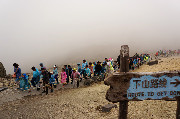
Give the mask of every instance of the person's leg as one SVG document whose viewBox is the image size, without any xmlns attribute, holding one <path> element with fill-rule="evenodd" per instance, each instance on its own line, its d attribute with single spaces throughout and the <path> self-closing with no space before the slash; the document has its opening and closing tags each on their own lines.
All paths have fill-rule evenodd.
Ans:
<svg viewBox="0 0 180 119">
<path fill-rule="evenodd" d="M 17 77 L 15 81 L 18 87 L 17 89 L 20 89 L 20 79 L 18 78 Z"/>
<path fill-rule="evenodd" d="M 90 73 L 90 79 L 92 74 L 93 73 Z"/>
<path fill-rule="evenodd" d="M 84 69 L 83 68 L 82 72 L 84 79 L 86 76 L 86 74 Z"/>
<path fill-rule="evenodd" d="M 96 72 L 94 72 L 94 76 L 96 76 Z"/>
<path fill-rule="evenodd" d="M 45 93 L 45 85 L 46 85 L 44 81 L 43 82 L 43 92 L 41 93 Z"/>
<path fill-rule="evenodd" d="M 75 78 L 73 81 L 73 88 L 75 88 Z"/>
<path fill-rule="evenodd" d="M 56 74 L 55 77 L 57 84 L 59 84 L 58 78 L 58 74 Z"/>
<path fill-rule="evenodd" d="M 33 77 L 31 81 L 32 86 L 35 87 L 36 87 L 35 84 L 35 80 L 37 79 Z"/>
<path fill-rule="evenodd" d="M 51 90 L 52 93 L 53 91 L 53 84 L 50 84 Z"/>
<path fill-rule="evenodd" d="M 36 79 L 37 90 L 39 91 L 40 89 L 40 85 L 39 80 L 40 82 L 40 77 L 39 75 Z"/>
<path fill-rule="evenodd" d="M 79 78 L 77 81 L 77 89 L 79 86 Z"/>
<path fill-rule="evenodd" d="M 69 82 L 69 76 L 67 76 L 66 81 L 68 85 Z"/>
</svg>

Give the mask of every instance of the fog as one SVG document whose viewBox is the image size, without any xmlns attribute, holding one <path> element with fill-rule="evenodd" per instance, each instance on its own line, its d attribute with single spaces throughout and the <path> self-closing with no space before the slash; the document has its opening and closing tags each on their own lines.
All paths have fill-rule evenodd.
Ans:
<svg viewBox="0 0 180 119">
<path fill-rule="evenodd" d="M 39 67 L 39 63 L 42 62 L 49 68 L 56 64 L 60 65 L 66 63 L 77 62 L 81 63 L 83 59 L 92 60 L 102 60 L 106 57 L 111 57 L 115 58 L 118 56 L 121 45 L 129 45 L 131 54 L 138 52 L 146 52 L 155 51 L 159 49 L 176 49 L 180 48 L 180 6 L 180 0 L 110 0 L 36 0 L 0 0 L 0 60 L 4 65 L 8 73 L 13 73 L 13 68 L 12 64 L 15 62 L 19 64 L 23 72 L 31 72 L 30 67 L 35 66 Z"/>
</svg>

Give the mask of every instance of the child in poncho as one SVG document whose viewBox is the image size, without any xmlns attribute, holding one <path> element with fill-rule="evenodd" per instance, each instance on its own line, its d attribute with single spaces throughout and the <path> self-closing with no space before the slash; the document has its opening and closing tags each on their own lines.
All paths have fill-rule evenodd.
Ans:
<svg viewBox="0 0 180 119">
<path fill-rule="evenodd" d="M 49 80 L 50 85 L 51 89 L 51 92 L 53 92 L 53 86 L 55 83 L 55 78 L 53 77 L 55 77 L 52 71 L 50 74 L 51 76 Z"/>
<path fill-rule="evenodd" d="M 63 88 L 66 83 L 67 74 L 66 73 L 64 68 L 62 68 L 61 77 L 61 83 L 63 84 Z"/>
<path fill-rule="evenodd" d="M 77 82 L 77 89 L 79 87 L 79 83 L 80 73 L 76 71 L 76 68 L 74 68 L 72 74 L 71 75 L 73 82 L 73 88 L 75 88 Z"/>
</svg>

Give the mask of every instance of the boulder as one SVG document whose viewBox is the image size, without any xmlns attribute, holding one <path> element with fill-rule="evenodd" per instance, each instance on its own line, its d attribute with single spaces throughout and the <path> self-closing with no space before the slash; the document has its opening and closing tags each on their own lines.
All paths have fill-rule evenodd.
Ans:
<svg viewBox="0 0 180 119">
<path fill-rule="evenodd" d="M 90 86 L 94 81 L 91 79 L 85 79 L 84 84 L 86 86 Z"/>
<path fill-rule="evenodd" d="M 4 78 L 5 76 L 6 78 L 6 71 L 2 63 L 0 61 L 0 77 Z"/>
<path fill-rule="evenodd" d="M 104 106 L 101 106 L 101 105 L 96 108 L 96 110 L 98 110 L 104 112 L 110 112 L 112 108 L 117 108 L 117 105 L 115 104 L 108 104 Z"/>
<path fill-rule="evenodd" d="M 154 60 L 156 61 L 151 61 L 146 64 L 150 66 L 152 66 L 150 65 L 158 64 L 158 60 Z"/>
</svg>

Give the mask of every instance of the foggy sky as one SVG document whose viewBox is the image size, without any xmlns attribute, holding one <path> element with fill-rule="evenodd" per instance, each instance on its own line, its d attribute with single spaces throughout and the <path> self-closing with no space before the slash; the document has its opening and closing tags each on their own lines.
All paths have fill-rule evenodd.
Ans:
<svg viewBox="0 0 180 119">
<path fill-rule="evenodd" d="M 179 0 L 0 0 L 0 60 L 4 65 L 8 73 L 12 73 L 13 69 L 12 64 L 15 62 L 19 64 L 22 69 L 22 72 L 29 72 L 32 66 L 38 66 L 41 61 L 50 68 L 55 64 L 61 64 L 76 61 L 80 62 L 85 58 L 95 60 L 102 60 L 106 57 L 112 57 L 116 58 L 119 54 L 120 47 L 125 44 L 129 45 L 131 53 L 137 52 L 154 51 L 160 49 L 176 49 L 180 48 L 180 2 Z"/>
</svg>

